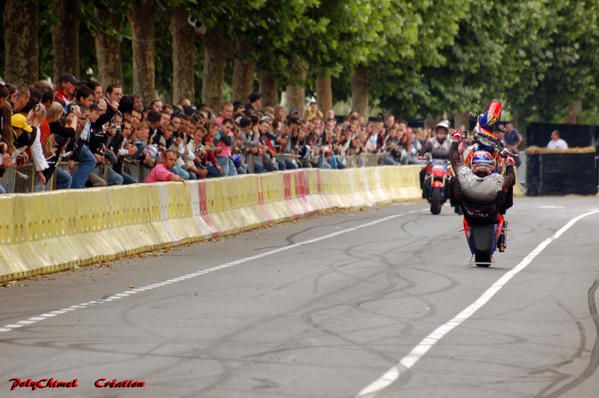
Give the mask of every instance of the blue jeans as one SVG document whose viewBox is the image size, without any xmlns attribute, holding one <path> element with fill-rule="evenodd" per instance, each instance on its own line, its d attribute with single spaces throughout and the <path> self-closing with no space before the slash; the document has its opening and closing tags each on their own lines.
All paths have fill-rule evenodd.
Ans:
<svg viewBox="0 0 599 398">
<path fill-rule="evenodd" d="M 89 148 L 85 143 L 79 148 L 79 152 L 76 160 L 79 164 L 75 173 L 72 178 L 71 188 L 76 189 L 80 188 L 84 188 L 87 181 L 90 175 L 93 171 L 96 165 L 96 160 Z"/>
<path fill-rule="evenodd" d="M 264 167 L 261 159 L 259 162 L 257 159 L 254 164 L 254 173 L 256 174 L 260 174 L 264 172 Z"/>
<path fill-rule="evenodd" d="M 219 177 L 221 176 L 220 173 L 216 167 L 210 163 L 206 163 L 205 167 L 208 172 L 208 173 L 206 177 L 209 178 Z"/>
<path fill-rule="evenodd" d="M 248 174 L 248 169 L 247 165 L 243 164 L 241 164 L 237 169 L 237 173 L 240 174 Z"/>
<path fill-rule="evenodd" d="M 176 166 L 169 170 L 182 178 L 186 180 L 189 180 L 190 178 L 190 173 L 187 171 L 178 166 Z"/>
<path fill-rule="evenodd" d="M 67 189 L 71 187 L 72 179 L 72 177 L 69 172 L 59 167 L 55 170 L 56 185 L 56 189 Z"/>
<path fill-rule="evenodd" d="M 124 172 L 121 172 L 120 174 L 123 178 L 123 183 L 121 184 L 125 185 L 134 184 L 138 182 L 130 175 Z"/>
<path fill-rule="evenodd" d="M 124 177 L 116 172 L 110 168 L 108 170 L 108 180 L 107 182 L 108 186 L 117 185 L 122 185 L 124 180 Z"/>
<path fill-rule="evenodd" d="M 236 176 L 237 172 L 234 164 L 232 159 L 229 157 L 217 157 L 217 160 L 222 169 L 222 175 L 225 176 Z"/>
<path fill-rule="evenodd" d="M 296 169 L 298 168 L 297 164 L 290 160 L 285 159 L 285 169 L 289 170 Z"/>
</svg>

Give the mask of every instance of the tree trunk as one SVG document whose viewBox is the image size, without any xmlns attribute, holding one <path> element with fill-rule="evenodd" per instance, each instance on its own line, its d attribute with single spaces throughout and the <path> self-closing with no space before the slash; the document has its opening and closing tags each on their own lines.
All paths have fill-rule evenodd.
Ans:
<svg viewBox="0 0 599 398">
<path fill-rule="evenodd" d="M 103 21 L 106 25 L 96 30 L 92 29 L 96 50 L 96 54 L 98 66 L 98 79 L 102 86 L 106 87 L 111 84 L 123 84 L 121 50 L 121 40 L 119 35 L 113 35 L 107 32 L 109 29 L 113 29 L 117 32 L 121 32 L 122 24 L 121 16 L 104 8 L 94 8 L 94 15 L 97 21 Z"/>
<path fill-rule="evenodd" d="M 155 4 L 155 0 L 135 0 L 129 13 L 129 19 L 133 35 L 132 45 L 133 53 L 133 85 L 134 93 L 141 96 L 144 105 L 149 105 L 156 96 L 155 87 L 155 48 L 154 44 L 155 34 L 155 15 L 154 17 Z"/>
<path fill-rule="evenodd" d="M 297 109 L 301 117 L 303 117 L 305 96 L 305 87 L 304 89 L 308 66 L 305 61 L 298 58 L 295 58 L 292 62 L 289 78 L 290 82 L 286 89 L 286 93 L 288 108 L 293 108 Z"/>
<path fill-rule="evenodd" d="M 187 10 L 180 6 L 172 9 L 170 20 L 170 30 L 172 37 L 173 78 L 173 101 L 177 102 L 186 97 L 193 102 L 195 93 L 194 80 L 194 64 L 196 51 L 194 38 L 195 32 L 192 26 L 187 23 Z"/>
<path fill-rule="evenodd" d="M 39 42 L 38 33 L 39 9 L 35 0 L 6 0 L 4 7 L 4 43 L 5 47 L 4 66 L 4 78 L 6 82 L 15 85 L 33 83 L 39 79 Z"/>
<path fill-rule="evenodd" d="M 358 64 L 354 66 L 352 78 L 352 110 L 357 112 L 364 117 L 365 120 L 368 120 L 369 113 L 368 106 L 368 69 L 362 64 Z"/>
<path fill-rule="evenodd" d="M 263 106 L 275 106 L 279 104 L 278 92 L 279 88 L 279 81 L 277 77 L 274 73 L 270 72 L 262 71 L 258 72 L 260 92 L 262 93 L 262 102 Z"/>
<path fill-rule="evenodd" d="M 580 119 L 580 114 L 582 110 L 582 102 L 580 101 L 576 101 L 568 104 L 568 115 L 566 119 L 566 123 L 571 124 L 578 124 Z"/>
<path fill-rule="evenodd" d="M 316 80 L 316 97 L 319 109 L 324 113 L 328 111 L 333 109 L 332 87 L 331 80 L 331 76 L 328 74 L 319 74 Z"/>
<path fill-rule="evenodd" d="M 66 74 L 72 74 L 79 77 L 80 71 L 79 40 L 79 31 L 81 20 L 81 14 L 80 5 L 78 0 L 52 0 L 51 9 L 53 17 L 57 19 L 52 29 L 52 40 L 54 51 L 53 68 L 54 80 L 57 81 L 60 76 Z"/>
<path fill-rule="evenodd" d="M 223 102 L 223 90 L 225 74 L 225 66 L 228 55 L 227 44 L 220 34 L 210 29 L 209 28 L 204 36 L 204 60 L 202 90 L 202 102 L 212 109 L 219 110 Z"/>
<path fill-rule="evenodd" d="M 244 103 L 248 102 L 248 97 L 251 93 L 253 89 L 253 82 L 256 63 L 255 61 L 243 61 L 235 58 L 232 80 L 232 100 L 238 100 Z"/>
</svg>

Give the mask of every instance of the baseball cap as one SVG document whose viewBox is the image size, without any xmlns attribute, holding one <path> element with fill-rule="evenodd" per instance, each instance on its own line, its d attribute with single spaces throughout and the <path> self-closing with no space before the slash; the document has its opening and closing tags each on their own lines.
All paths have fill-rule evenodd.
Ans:
<svg viewBox="0 0 599 398">
<path fill-rule="evenodd" d="M 65 74 L 61 76 L 60 76 L 57 81 L 59 83 L 66 82 L 70 83 L 74 85 L 78 85 L 81 83 L 74 75 L 70 74 Z"/>
<path fill-rule="evenodd" d="M 29 133 L 33 131 L 31 126 L 27 123 L 26 117 L 22 114 L 20 113 L 16 113 L 11 116 L 11 126 L 17 128 L 22 129 Z"/>
</svg>

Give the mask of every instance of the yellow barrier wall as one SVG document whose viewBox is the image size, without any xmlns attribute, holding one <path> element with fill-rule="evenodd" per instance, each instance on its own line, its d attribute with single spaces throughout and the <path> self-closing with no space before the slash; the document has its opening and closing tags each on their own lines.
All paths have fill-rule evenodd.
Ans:
<svg viewBox="0 0 599 398">
<path fill-rule="evenodd" d="M 34 194 L 0 195 L 0 282 L 62 270 L 172 245 L 197 241 L 247 230 L 271 222 L 284 220 L 333 208 L 352 208 L 419 198 L 419 166 L 384 166 L 378 167 L 340 170 L 308 169 L 182 183 L 162 183 L 79 190 L 68 190 Z"/>
</svg>

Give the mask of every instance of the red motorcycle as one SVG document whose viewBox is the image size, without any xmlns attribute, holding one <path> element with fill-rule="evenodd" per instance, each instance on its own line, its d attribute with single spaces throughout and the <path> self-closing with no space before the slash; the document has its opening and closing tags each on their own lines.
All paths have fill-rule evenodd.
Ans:
<svg viewBox="0 0 599 398">
<path fill-rule="evenodd" d="M 434 159 L 427 163 L 423 187 L 423 196 L 427 199 L 430 204 L 430 209 L 432 214 L 440 214 L 442 206 L 449 197 L 450 181 L 453 175 L 451 166 L 448 160 Z"/>
</svg>

